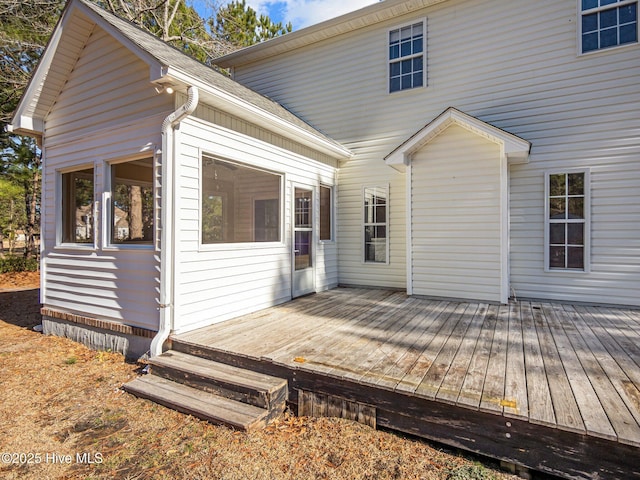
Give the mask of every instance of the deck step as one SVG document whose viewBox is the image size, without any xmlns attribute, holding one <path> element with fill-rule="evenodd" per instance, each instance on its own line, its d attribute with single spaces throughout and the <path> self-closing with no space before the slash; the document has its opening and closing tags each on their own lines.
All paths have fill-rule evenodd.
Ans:
<svg viewBox="0 0 640 480">
<path fill-rule="evenodd" d="M 249 431 L 265 427 L 267 423 L 268 410 L 264 409 L 226 398 L 153 375 L 146 375 L 124 385 L 123 388 L 128 392 L 139 397 L 148 399 L 154 402 L 180 412 L 192 415 L 215 424 L 225 425 L 238 430 Z"/>
<path fill-rule="evenodd" d="M 170 350 L 150 360 L 151 373 L 180 383 L 225 397 L 269 410 L 275 409 L 282 413 L 287 399 L 287 380 L 217 362 L 185 353 Z"/>
<path fill-rule="evenodd" d="M 287 380 L 232 366 L 181 352 L 170 350 L 150 360 L 150 373 L 123 386 L 125 391 L 184 413 L 190 414 L 217 424 L 221 424 L 242 430 L 249 430 L 266 426 L 271 420 L 281 415 L 285 409 L 288 390 Z"/>
</svg>

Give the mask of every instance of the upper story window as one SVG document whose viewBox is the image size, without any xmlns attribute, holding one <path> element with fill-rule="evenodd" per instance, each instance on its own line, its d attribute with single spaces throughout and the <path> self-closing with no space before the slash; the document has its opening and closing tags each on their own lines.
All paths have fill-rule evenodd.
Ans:
<svg viewBox="0 0 640 480">
<path fill-rule="evenodd" d="M 402 90 L 425 86 L 425 73 L 424 69 L 425 61 L 425 22 L 419 22 L 389 31 L 389 92 L 394 92 Z"/>
<path fill-rule="evenodd" d="M 637 14 L 638 0 L 581 0 L 581 37 L 582 53 L 638 42 L 638 29 Z"/>
</svg>

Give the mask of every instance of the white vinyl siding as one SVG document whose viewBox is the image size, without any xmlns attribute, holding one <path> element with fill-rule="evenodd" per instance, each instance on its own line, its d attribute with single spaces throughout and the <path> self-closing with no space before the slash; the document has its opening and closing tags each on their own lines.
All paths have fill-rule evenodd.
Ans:
<svg viewBox="0 0 640 480">
<path fill-rule="evenodd" d="M 287 301 L 291 298 L 292 291 L 291 190 L 294 183 L 314 186 L 314 198 L 321 183 L 330 186 L 335 185 L 336 172 L 335 168 L 199 119 L 190 118 L 183 121 L 176 140 L 181 144 L 176 169 L 179 174 L 176 180 L 177 197 L 176 216 L 178 223 L 175 227 L 177 251 L 175 305 L 177 314 L 175 326 L 176 331 L 186 331 L 228 319 Z M 279 242 L 229 243 L 203 245 L 201 241 L 200 214 L 201 197 L 200 182 L 202 155 L 212 153 L 227 161 L 282 175 L 283 194 L 282 237 Z M 318 291 L 337 286 L 338 280 L 336 244 L 332 242 L 319 242 L 315 245 L 316 275 L 315 284 Z M 318 229 L 318 209 L 313 214 Z M 316 201 L 313 208 L 320 208 Z"/>
<path fill-rule="evenodd" d="M 450 106 L 532 142 L 530 163 L 509 168 L 510 230 L 510 285 L 518 298 L 525 297 L 638 305 L 637 287 L 640 282 L 640 143 L 636 140 L 640 124 L 640 92 L 637 87 L 640 76 L 640 46 L 635 44 L 594 55 L 577 55 L 579 11 L 575 2 L 538 2 L 533 10 L 528 2 L 450 1 L 265 60 L 234 68 L 236 79 L 273 98 L 354 152 L 354 158 L 341 164 L 337 192 L 340 283 L 402 287 L 406 276 L 405 203 L 404 176 L 384 164 L 384 157 Z M 591 272 L 544 272 L 544 172 L 550 169 L 591 168 Z M 372 54 L 387 49 L 387 31 L 418 18 L 429 18 L 429 89 L 411 89 L 400 95 L 387 95 L 387 73 L 380 68 L 381 56 Z M 361 187 L 390 182 L 390 264 L 385 267 L 354 262 L 360 258 Z"/>
<path fill-rule="evenodd" d="M 174 109 L 174 99 L 167 95 L 157 95 L 149 81 L 149 67 L 100 29 L 95 29 L 88 41 L 45 123 L 43 194 L 42 238 L 44 246 L 42 266 L 45 282 L 42 294 L 43 305 L 47 308 L 154 330 L 158 328 L 157 291 L 159 287 L 158 262 L 152 249 L 131 251 L 125 247 L 108 247 L 103 232 L 109 226 L 101 195 L 109 185 L 110 162 L 137 156 L 143 151 L 152 156 L 161 143 L 160 128 L 163 118 Z M 93 167 L 96 208 L 95 248 L 90 251 L 75 246 L 56 245 L 56 221 L 60 192 L 56 186 L 56 172 L 87 167 L 87 162 Z"/>
<path fill-rule="evenodd" d="M 461 298 L 497 302 L 501 300 L 501 237 L 500 174 L 501 166 L 499 146 L 459 126 L 451 126 L 414 155 L 411 168 L 412 228 L 412 282 L 414 294 L 440 297 Z"/>
</svg>

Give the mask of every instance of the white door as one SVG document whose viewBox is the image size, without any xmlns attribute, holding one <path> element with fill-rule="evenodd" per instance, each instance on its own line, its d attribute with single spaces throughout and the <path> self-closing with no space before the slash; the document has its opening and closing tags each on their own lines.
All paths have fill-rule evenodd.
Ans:
<svg viewBox="0 0 640 480">
<path fill-rule="evenodd" d="M 298 187 L 294 187 L 293 204 L 293 270 L 292 295 L 294 298 L 303 295 L 315 292 L 314 237 L 313 220 L 313 191 L 309 188 Z"/>
</svg>

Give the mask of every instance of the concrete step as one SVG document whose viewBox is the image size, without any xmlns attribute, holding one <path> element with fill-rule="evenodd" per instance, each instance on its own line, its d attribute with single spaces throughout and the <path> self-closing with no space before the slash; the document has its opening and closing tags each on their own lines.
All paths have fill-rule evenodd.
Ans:
<svg viewBox="0 0 640 480">
<path fill-rule="evenodd" d="M 268 410 L 207 392 L 154 375 L 146 375 L 126 384 L 122 387 L 128 392 L 139 397 L 148 399 L 162 405 L 180 412 L 192 415 L 215 424 L 225 425 L 238 430 L 248 431 L 263 428 L 267 425 Z"/>
</svg>

